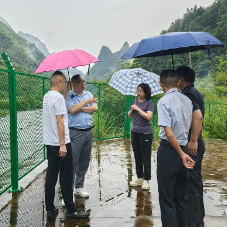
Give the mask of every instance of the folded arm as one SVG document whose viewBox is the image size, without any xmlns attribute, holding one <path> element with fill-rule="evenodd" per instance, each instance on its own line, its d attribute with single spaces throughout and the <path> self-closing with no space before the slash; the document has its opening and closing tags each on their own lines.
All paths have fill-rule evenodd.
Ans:
<svg viewBox="0 0 227 227">
<path fill-rule="evenodd" d="M 72 114 L 83 111 L 88 113 L 92 113 L 97 111 L 98 109 L 97 105 L 89 106 L 90 107 L 85 107 L 86 104 L 97 103 L 98 101 L 98 99 L 96 98 L 88 98 L 86 99 L 81 102 L 70 107 L 68 111 Z"/>
</svg>

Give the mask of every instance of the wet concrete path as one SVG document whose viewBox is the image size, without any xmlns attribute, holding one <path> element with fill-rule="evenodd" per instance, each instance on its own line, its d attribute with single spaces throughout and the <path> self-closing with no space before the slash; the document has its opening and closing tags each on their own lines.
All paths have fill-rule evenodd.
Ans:
<svg viewBox="0 0 227 227">
<path fill-rule="evenodd" d="M 131 148 L 130 140 L 126 139 L 117 139 L 113 140 L 94 142 L 92 152 L 90 166 L 86 176 L 85 184 L 85 188 L 91 196 L 87 199 L 75 196 L 75 202 L 78 207 L 83 210 L 90 211 L 91 215 L 89 219 L 79 220 L 66 218 L 66 209 L 61 207 L 61 193 L 59 183 L 57 184 L 56 189 L 55 205 L 59 208 L 59 214 L 51 221 L 47 222 L 44 201 L 44 193 L 45 171 L 41 172 L 29 185 L 20 192 L 11 194 L 3 194 L 0 198 L 0 226 L 57 226 L 102 227 L 114 227 L 118 225 L 122 227 L 160 227 L 161 225 L 156 175 L 156 160 L 158 141 L 154 141 L 153 145 L 152 162 L 152 178 L 150 182 L 151 190 L 141 190 L 141 187 L 130 187 L 129 182 L 136 177 L 135 170 L 134 157 Z M 204 197 L 206 213 L 205 223 L 206 227 L 227 226 L 227 143 L 221 140 L 206 140 L 207 150 L 204 157 L 203 169 L 204 187 Z M 10 197 L 10 201 L 4 204 L 6 196 Z"/>
</svg>

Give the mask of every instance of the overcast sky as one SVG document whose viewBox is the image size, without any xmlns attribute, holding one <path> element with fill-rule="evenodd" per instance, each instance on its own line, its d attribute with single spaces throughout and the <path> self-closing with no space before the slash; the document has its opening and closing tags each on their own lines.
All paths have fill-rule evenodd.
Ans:
<svg viewBox="0 0 227 227">
<path fill-rule="evenodd" d="M 97 57 L 102 46 L 108 46 L 112 52 L 118 51 L 126 40 L 130 46 L 134 43 L 146 38 L 158 35 L 163 30 L 169 28 L 170 24 L 180 17 L 181 19 L 187 8 L 195 7 L 194 5 L 206 7 L 212 4 L 215 0 L 35 0 L 0 0 L 0 17 L 4 18 L 16 32 L 22 31 L 24 33 L 28 33 L 40 39 L 47 47 L 50 53 L 64 50 L 75 49 L 81 49 Z"/>
</svg>

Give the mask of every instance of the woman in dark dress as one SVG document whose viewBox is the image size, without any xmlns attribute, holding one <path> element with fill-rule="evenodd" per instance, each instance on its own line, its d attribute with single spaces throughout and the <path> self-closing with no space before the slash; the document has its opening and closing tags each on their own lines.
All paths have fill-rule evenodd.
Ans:
<svg viewBox="0 0 227 227">
<path fill-rule="evenodd" d="M 142 185 L 142 189 L 149 189 L 150 187 L 149 181 L 151 178 L 151 152 L 152 138 L 153 138 L 152 134 L 152 130 L 151 121 L 154 110 L 153 103 L 150 99 L 151 97 L 151 90 L 148 84 L 142 83 L 137 86 L 137 95 L 138 99 L 133 100 L 130 109 L 128 113 L 128 117 L 133 119 L 131 131 L 131 141 L 135 159 L 137 179 L 135 181 L 131 181 L 129 185 L 134 186 Z"/>
</svg>

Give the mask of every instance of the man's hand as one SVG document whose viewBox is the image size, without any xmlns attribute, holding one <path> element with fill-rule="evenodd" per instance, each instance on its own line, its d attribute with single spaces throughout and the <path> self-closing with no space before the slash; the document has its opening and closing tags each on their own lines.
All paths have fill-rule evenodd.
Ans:
<svg viewBox="0 0 227 227">
<path fill-rule="evenodd" d="M 67 152 L 66 145 L 60 145 L 59 154 L 60 157 L 65 157 Z"/>
<path fill-rule="evenodd" d="M 88 98 L 86 99 L 87 103 L 98 103 L 98 99 L 96 98 Z"/>
<path fill-rule="evenodd" d="M 191 157 L 186 154 L 185 154 L 180 158 L 182 158 L 182 162 L 185 167 L 189 169 L 193 169 L 193 167 L 195 164 L 195 163 L 191 158 Z"/>
<path fill-rule="evenodd" d="M 72 82 L 70 80 L 67 84 L 66 89 L 69 90 L 72 88 Z"/>
<path fill-rule="evenodd" d="M 197 150 L 198 146 L 198 142 L 196 141 L 189 141 L 188 146 L 187 144 L 188 150 L 190 155 L 195 156 L 198 154 Z"/>
</svg>

